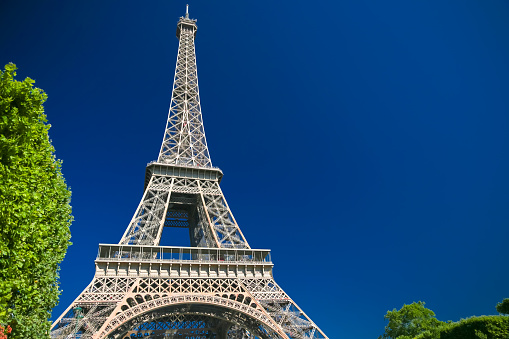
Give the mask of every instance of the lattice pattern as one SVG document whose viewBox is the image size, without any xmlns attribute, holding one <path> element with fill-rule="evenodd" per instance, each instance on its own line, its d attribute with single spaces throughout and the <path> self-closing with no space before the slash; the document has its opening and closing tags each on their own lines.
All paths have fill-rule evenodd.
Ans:
<svg viewBox="0 0 509 339">
<path fill-rule="evenodd" d="M 106 302 L 121 301 L 130 288 L 133 284 L 134 280 L 133 278 L 123 278 L 113 277 L 109 278 L 103 277 L 96 277 L 88 287 L 83 292 L 78 298 L 76 302 L 89 302 L 93 301 L 98 302 Z"/>
<path fill-rule="evenodd" d="M 141 336 L 151 338 L 169 338 L 180 337 L 188 339 L 199 339 L 222 338 L 224 334 L 224 339 L 253 339 L 257 338 L 254 333 L 238 325 L 231 325 L 217 318 L 210 317 L 202 314 L 179 313 L 173 314 L 143 323 L 128 332 L 124 335 L 124 339 Z M 265 331 L 256 331 L 265 334 Z"/>
<path fill-rule="evenodd" d="M 172 95 L 167 124 L 159 156 L 158 162 L 168 163 L 187 166 L 212 167 L 204 131 L 199 94 L 194 38 L 197 28 L 194 20 L 181 18 L 179 25 L 180 32 L 178 53 Z"/>
<path fill-rule="evenodd" d="M 233 248 L 249 248 L 246 241 L 234 219 L 226 203 L 226 201 L 222 195 L 204 195 L 204 199 L 208 214 L 213 227 L 216 232 L 216 236 L 218 240 L 220 247 Z"/>
<path fill-rule="evenodd" d="M 222 195 L 222 193 L 219 186 L 219 183 L 215 181 L 200 181 L 200 184 L 201 192 L 206 195 Z"/>
<path fill-rule="evenodd" d="M 106 304 L 101 304 L 97 303 L 91 304 L 81 304 L 77 303 L 67 314 L 63 316 L 55 327 L 51 332 L 51 338 L 62 339 L 77 338 L 77 334 L 81 338 L 92 338 L 99 330 L 116 306 L 114 303 Z"/>
<path fill-rule="evenodd" d="M 218 327 L 220 321 L 211 317 L 208 317 L 200 315 L 191 315 L 180 313 L 174 313 L 161 318 L 156 321 L 145 322 L 135 328 L 138 331 L 147 331 L 151 330 L 155 331 L 159 330 L 182 329 L 202 329 L 206 328 L 213 329 Z"/>
<path fill-rule="evenodd" d="M 188 309 L 194 304 L 199 305 L 209 305 L 208 307 L 211 311 L 210 315 L 221 318 L 221 310 L 226 310 L 223 317 L 235 323 L 235 319 L 242 319 L 244 323 L 249 323 L 257 322 L 267 335 L 262 337 L 269 338 L 280 338 L 274 334 L 278 332 L 278 328 L 271 318 L 262 311 L 239 302 L 212 295 L 179 295 L 165 297 L 149 300 L 144 302 L 140 299 L 138 304 L 134 304 L 130 307 L 125 309 L 111 318 L 103 326 L 98 337 L 102 338 L 116 329 L 127 326 L 135 319 L 140 319 L 143 321 L 147 321 L 146 317 L 150 312 L 160 310 L 164 311 L 173 305 L 185 304 Z M 254 327 L 250 326 L 251 330 Z"/>
<path fill-rule="evenodd" d="M 163 191 L 167 192 L 171 189 L 172 181 L 173 181 L 171 177 L 163 176 L 154 176 L 151 183 L 150 184 L 150 189 L 154 191 Z"/>
<path fill-rule="evenodd" d="M 201 315 L 179 313 L 175 313 L 163 317 L 142 323 L 126 333 L 125 337 L 136 336 L 140 334 L 144 337 L 157 338 L 181 336 L 188 338 L 212 338 L 214 333 L 221 331 L 221 321 L 218 319 Z"/>
<path fill-rule="evenodd" d="M 300 309 L 272 279 L 246 279 L 242 280 L 225 278 L 203 279 L 184 278 L 180 279 L 154 278 L 133 278 L 102 277 L 94 279 L 73 304 L 71 309 L 57 322 L 52 332 L 52 338 L 65 338 L 74 333 L 80 332 L 83 338 L 87 338 L 96 333 L 107 320 L 111 318 L 107 326 L 114 326 L 114 319 L 129 319 L 150 309 L 176 303 L 189 302 L 209 303 L 233 307 L 243 312 L 251 315 L 256 314 L 259 320 L 265 319 L 263 323 L 267 325 L 267 318 L 259 311 L 264 310 L 270 317 L 274 323 L 281 327 L 289 338 L 311 339 L 326 338 L 323 333 Z M 251 338 L 251 332 L 243 330 L 236 330 L 228 334 L 228 338 Z M 81 307 L 83 317 L 77 317 L 73 309 L 77 306 Z M 112 313 L 114 309 L 120 310 L 122 314 L 116 315 Z M 273 338 L 272 334 L 266 334 L 266 338 Z M 268 330 L 263 326 L 264 331 Z"/>
<path fill-rule="evenodd" d="M 171 185 L 173 178 L 153 176 L 151 179 L 140 204 L 122 238 L 119 244 L 154 245 L 159 243 L 158 236 L 163 225 L 165 213 L 171 191 Z"/>
<path fill-rule="evenodd" d="M 131 308 L 137 312 L 145 312 L 148 306 L 156 308 L 171 303 L 179 303 L 187 299 L 191 302 L 198 302 L 202 301 L 230 306 L 242 311 L 260 315 L 261 308 L 257 311 L 250 311 L 257 309 L 257 304 L 248 296 L 241 282 L 236 279 L 176 279 L 96 277 L 69 308 L 67 312 L 56 321 L 52 330 L 52 338 L 73 338 L 77 332 L 83 338 L 88 338 L 97 333 L 106 320 L 114 318 L 118 312 L 132 313 Z M 178 298 L 167 299 L 169 296 L 181 296 Z M 208 295 L 206 299 L 201 298 Z M 78 306 L 80 311 L 76 312 Z"/>
<path fill-rule="evenodd" d="M 226 309 L 217 309 L 213 310 L 209 307 L 205 305 L 190 305 L 188 306 L 179 306 L 156 310 L 148 312 L 138 318 L 133 319 L 123 325 L 110 334 L 110 338 L 117 338 L 121 337 L 130 339 L 133 335 L 154 338 L 168 337 L 175 338 L 185 338 L 189 339 L 202 338 L 203 332 L 210 332 L 206 338 L 227 339 L 239 338 L 246 339 L 258 338 L 269 339 L 277 339 L 282 337 L 268 327 L 253 320 L 240 313 Z M 131 328 L 131 330 L 125 330 Z"/>
<path fill-rule="evenodd" d="M 213 234 L 213 230 L 211 229 L 206 210 L 205 205 L 204 207 L 202 201 L 204 200 L 200 199 L 200 203 L 197 204 L 197 212 L 198 218 L 196 222 L 196 226 L 193 231 L 193 236 L 191 240 L 191 245 L 198 247 L 208 247 L 212 248 L 217 247 L 217 243 Z"/>
<path fill-rule="evenodd" d="M 272 318 L 275 322 L 279 324 L 290 338 L 309 339 L 327 338 L 325 335 L 311 320 L 275 282 L 273 279 L 247 279 L 242 281 L 246 288 L 258 301 Z"/>
<path fill-rule="evenodd" d="M 228 206 L 217 181 L 153 175 L 150 181 L 138 208 L 120 242 L 122 244 L 151 245 L 158 245 L 160 240 L 163 226 L 180 227 L 191 227 L 187 220 L 177 220 L 178 216 L 170 215 L 176 211 L 169 209 L 169 203 L 191 204 L 198 210 L 192 242 L 192 246 L 239 248 L 250 248 L 228 207 Z M 180 197 L 171 197 L 175 194 Z"/>
<path fill-rule="evenodd" d="M 115 308 L 118 302 L 122 301 L 125 297 L 126 293 L 131 289 L 135 279 L 130 278 L 106 277 L 96 277 L 79 296 L 64 315 L 55 322 L 54 327 L 51 333 L 51 338 L 74 338 L 74 333 L 80 333 L 81 338 L 91 338 L 100 328 Z"/>
<path fill-rule="evenodd" d="M 273 300 L 288 300 L 289 298 L 287 294 L 271 279 L 246 279 L 242 281 L 246 288 L 258 301 Z"/>
<path fill-rule="evenodd" d="M 166 279 L 144 278 L 146 279 L 141 279 L 136 287 L 134 287 L 133 293 L 143 294 L 141 295 L 150 294 L 207 294 L 240 293 L 245 291 L 244 287 L 235 279 Z"/>
<path fill-rule="evenodd" d="M 194 179 L 182 178 L 176 178 L 172 190 L 174 192 L 180 193 L 195 194 L 199 194 L 200 192 L 199 184 L 199 180 Z"/>
<path fill-rule="evenodd" d="M 189 220 L 190 216 L 188 211 L 184 210 L 171 210 L 166 212 L 166 218 L 164 222 L 164 227 L 168 227 L 189 228 L 190 225 Z"/>
<path fill-rule="evenodd" d="M 255 335 L 248 330 L 239 326 L 235 325 L 228 330 L 227 335 L 227 339 L 256 339 Z"/>
</svg>

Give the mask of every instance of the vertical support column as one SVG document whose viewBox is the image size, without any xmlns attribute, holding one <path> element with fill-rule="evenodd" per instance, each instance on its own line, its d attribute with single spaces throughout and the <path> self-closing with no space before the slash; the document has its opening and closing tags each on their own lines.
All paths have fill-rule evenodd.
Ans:
<svg viewBox="0 0 509 339">
<path fill-rule="evenodd" d="M 160 226 L 161 220 L 164 220 L 164 214 L 166 210 L 168 199 L 170 192 L 170 183 L 172 178 L 161 176 L 152 176 L 136 211 L 119 244 L 150 245 L 155 245 Z"/>
<path fill-rule="evenodd" d="M 212 224 L 214 232 L 217 236 L 219 247 L 226 248 L 250 248 L 231 212 L 227 204 L 218 182 L 214 182 L 212 186 L 208 187 L 203 196 L 205 205 Z"/>
<path fill-rule="evenodd" d="M 219 184 L 218 183 L 218 188 L 221 193 L 221 195 L 223 198 L 224 204 L 226 207 L 228 211 L 228 212 L 232 219 L 234 223 L 238 233 L 239 233 L 243 241 L 246 246 L 246 248 L 250 248 L 250 247 L 239 226 L 238 225 L 234 216 L 230 209 L 228 204 L 221 189 Z"/>
<path fill-rule="evenodd" d="M 172 178 L 171 181 L 169 190 L 165 204 L 165 207 L 164 212 L 159 225 L 159 229 L 155 240 L 154 245 L 158 246 L 160 243 L 160 241 L 162 233 L 164 227 L 164 223 L 166 218 L 166 214 L 168 209 L 170 199 L 172 192 L 173 185 L 176 178 Z"/>
<path fill-rule="evenodd" d="M 221 247 L 217 237 L 217 235 L 211 220 L 206 203 L 205 202 L 203 191 L 199 180 L 197 180 L 199 189 L 199 192 L 205 215 L 206 215 L 209 227 L 212 234 L 217 247 Z"/>
</svg>

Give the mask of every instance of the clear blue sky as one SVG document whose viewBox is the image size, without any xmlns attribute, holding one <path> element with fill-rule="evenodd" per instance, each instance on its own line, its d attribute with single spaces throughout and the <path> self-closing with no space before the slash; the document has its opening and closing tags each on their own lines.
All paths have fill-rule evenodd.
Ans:
<svg viewBox="0 0 509 339">
<path fill-rule="evenodd" d="M 474 315 L 495 314 L 495 304 L 509 295 L 508 251 L 509 221 L 509 3 L 505 1 L 397 1 L 357 0 L 353 1 L 190 1 L 190 15 L 198 20 L 197 58 L 204 123 L 213 164 L 225 172 L 222 188 L 240 226 L 253 248 L 272 248 L 276 280 L 330 338 L 374 338 L 383 332 L 385 311 L 422 299 L 443 320 L 455 320 Z M 62 297 L 53 315 L 57 317 L 92 279 L 98 243 L 118 243 L 142 195 L 145 164 L 157 158 L 167 115 L 178 45 L 175 35 L 176 22 L 185 12 L 185 1 L 1 1 L 0 12 L 0 64 L 15 62 L 19 68 L 19 80 L 29 75 L 49 96 L 46 107 L 57 157 L 63 160 L 63 173 L 73 192 L 73 243 L 61 267 Z"/>
</svg>

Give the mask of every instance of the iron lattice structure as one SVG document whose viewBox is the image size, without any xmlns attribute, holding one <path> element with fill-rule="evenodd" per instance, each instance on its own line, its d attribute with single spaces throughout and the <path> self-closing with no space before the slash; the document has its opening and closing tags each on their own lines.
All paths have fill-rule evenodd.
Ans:
<svg viewBox="0 0 509 339">
<path fill-rule="evenodd" d="M 243 235 L 226 201 L 219 185 L 223 175 L 220 169 L 212 167 L 204 131 L 199 95 L 194 41 L 197 29 L 196 23 L 187 13 L 177 23 L 177 34 L 179 45 L 172 96 L 167 124 L 158 160 L 147 165 L 144 194 L 132 219 L 118 244 L 100 244 L 95 264 L 96 270 L 93 280 L 58 319 L 52 324 L 51 338 L 188 338 L 249 339 L 253 338 L 310 339 L 327 337 L 315 324 L 275 282 L 272 273 L 273 266 L 269 250 L 252 249 Z M 163 228 L 188 228 L 191 247 L 159 246 Z"/>
</svg>

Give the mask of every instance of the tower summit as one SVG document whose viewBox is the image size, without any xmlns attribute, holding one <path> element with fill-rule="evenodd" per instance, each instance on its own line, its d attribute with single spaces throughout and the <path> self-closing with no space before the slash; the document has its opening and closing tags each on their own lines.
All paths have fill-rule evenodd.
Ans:
<svg viewBox="0 0 509 339">
<path fill-rule="evenodd" d="M 145 190 L 137 209 L 118 244 L 100 244 L 95 264 L 96 269 L 94 279 L 53 324 L 51 338 L 118 338 L 126 339 L 134 337 L 153 338 L 234 339 L 322 339 L 327 337 L 280 287 L 274 282 L 270 250 L 251 248 L 242 233 L 226 201 L 220 186 L 223 173 L 212 165 L 204 132 L 199 94 L 194 40 L 197 32 L 196 20 L 190 19 L 186 6 L 186 15 L 177 22 L 178 53 L 170 107 L 162 144 L 157 161 L 147 164 L 145 176 Z M 160 246 L 161 233 L 172 228 L 186 228 L 189 232 L 191 247 L 171 246 Z"/>
<path fill-rule="evenodd" d="M 157 162 L 177 165 L 205 167 L 212 167 L 204 131 L 199 94 L 195 47 L 194 41 L 197 30 L 196 20 L 189 19 L 188 6 L 187 4 L 185 18 L 181 17 L 177 25 L 176 35 L 179 40 L 179 46 L 171 100 L 168 119 L 159 157 Z"/>
</svg>

